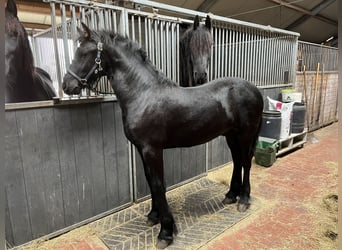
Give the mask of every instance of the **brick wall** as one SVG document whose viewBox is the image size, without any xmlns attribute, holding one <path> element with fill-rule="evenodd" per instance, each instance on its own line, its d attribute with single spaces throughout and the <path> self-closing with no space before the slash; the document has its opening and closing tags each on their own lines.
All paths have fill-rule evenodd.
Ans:
<svg viewBox="0 0 342 250">
<path fill-rule="evenodd" d="M 331 123 L 337 121 L 337 110 L 338 76 L 337 72 L 319 72 L 317 77 L 316 72 L 311 71 L 306 73 L 306 84 L 304 82 L 304 72 L 297 72 L 295 85 L 296 91 L 303 93 L 303 99 L 306 100 L 307 116 L 308 129 L 310 131 L 314 130 Z M 306 85 L 306 96 L 304 89 Z"/>
</svg>

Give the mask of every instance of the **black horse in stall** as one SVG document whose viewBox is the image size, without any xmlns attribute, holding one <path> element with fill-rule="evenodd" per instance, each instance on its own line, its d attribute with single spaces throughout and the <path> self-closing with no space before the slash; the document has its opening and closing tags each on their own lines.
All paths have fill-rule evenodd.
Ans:
<svg viewBox="0 0 342 250">
<path fill-rule="evenodd" d="M 71 65 L 63 80 L 63 89 L 66 94 L 79 94 L 82 88 L 92 88 L 102 75 L 107 75 L 116 94 L 121 108 L 125 135 L 136 147 L 142 158 L 146 177 L 151 191 L 152 201 L 152 208 L 148 216 L 149 224 L 162 223 L 158 239 L 157 248 L 166 248 L 173 240 L 173 235 L 176 231 L 174 219 L 167 202 L 163 170 L 163 149 L 178 147 L 187 147 L 205 143 L 220 135 L 225 136 L 232 153 L 234 166 L 230 188 L 223 202 L 227 204 L 238 202 L 238 211 L 245 211 L 250 206 L 250 174 L 251 162 L 260 128 L 263 105 L 263 98 L 256 86 L 242 79 L 234 78 L 221 78 L 200 86 L 183 88 L 167 78 L 152 65 L 144 50 L 127 38 L 115 33 L 107 31 L 92 31 L 86 25 L 82 24 L 83 29 L 79 29 L 80 35 L 80 45 L 76 52 Z"/>
<path fill-rule="evenodd" d="M 208 82 L 208 68 L 209 62 L 211 55 L 211 50 L 213 42 L 211 31 L 211 20 L 209 16 L 206 17 L 205 24 L 200 24 L 199 16 L 195 16 L 193 26 L 187 29 L 183 33 L 180 38 L 180 86 L 186 87 L 200 85 Z"/>
<path fill-rule="evenodd" d="M 20 22 L 17 15 L 17 7 L 14 0 L 8 0 L 5 10 L 5 72 L 6 76 L 5 81 L 5 102 L 7 103 L 49 100 L 56 96 L 51 79 L 48 73 L 42 69 L 34 66 L 33 55 L 30 46 L 27 33 L 23 26 Z"/>
</svg>

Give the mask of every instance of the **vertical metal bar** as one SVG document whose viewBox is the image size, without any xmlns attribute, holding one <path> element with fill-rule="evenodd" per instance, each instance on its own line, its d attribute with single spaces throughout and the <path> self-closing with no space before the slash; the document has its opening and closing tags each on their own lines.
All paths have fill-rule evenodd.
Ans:
<svg viewBox="0 0 342 250">
<path fill-rule="evenodd" d="M 259 29 L 257 32 L 256 48 L 257 46 L 256 54 L 257 58 L 256 73 L 256 81 L 259 86 L 262 86 L 260 78 L 260 73 L 262 61 L 261 46 L 261 33 Z"/>
<path fill-rule="evenodd" d="M 160 29 L 161 51 L 160 50 L 161 58 L 161 67 L 162 71 L 166 76 L 166 70 L 165 51 L 165 43 L 164 39 L 165 33 L 165 23 L 162 19 L 160 22 Z M 168 49 L 167 47 L 166 49 Z"/>
<path fill-rule="evenodd" d="M 131 40 L 135 41 L 135 18 L 133 14 L 131 14 Z"/>
<path fill-rule="evenodd" d="M 262 56 L 262 62 L 260 70 L 261 74 L 261 81 L 263 86 L 267 85 L 266 84 L 265 74 L 266 60 L 265 56 L 266 52 L 265 44 L 267 40 L 267 38 L 265 36 L 265 32 L 262 32 L 262 39 L 261 48 L 262 54 L 261 52 Z"/>
<path fill-rule="evenodd" d="M 222 50 L 221 48 L 222 44 L 221 39 L 221 33 L 222 29 L 223 28 L 219 27 L 217 29 L 218 34 L 217 51 L 218 54 L 217 57 L 218 58 L 216 68 L 217 66 L 217 78 L 221 77 L 222 76 L 221 73 L 221 67 L 222 57 L 221 59 L 222 52 L 221 54 Z"/>
<path fill-rule="evenodd" d="M 174 41 L 175 47 L 175 57 L 173 58 L 176 58 L 176 63 L 174 63 L 175 65 L 175 78 L 174 80 L 177 82 L 179 82 L 179 79 L 180 75 L 179 77 L 180 72 L 179 71 L 179 67 L 176 66 L 177 65 L 179 65 L 179 49 L 180 51 L 179 44 L 179 24 L 177 23 L 175 23 L 176 30 L 175 33 L 176 36 Z"/>
<path fill-rule="evenodd" d="M 152 31 L 153 33 L 152 28 L 151 20 L 152 19 L 148 18 L 148 27 L 147 32 L 148 30 L 148 34 L 149 40 L 148 38 L 149 45 L 148 43 L 149 47 L 149 50 L 150 58 L 153 64 L 154 62 L 155 64 L 155 61 L 153 57 L 152 44 Z"/>
<path fill-rule="evenodd" d="M 155 59 L 155 63 L 158 69 L 160 69 L 160 58 L 159 54 L 157 50 L 160 50 L 160 46 L 158 34 L 158 28 L 159 20 L 153 20 L 154 22 L 154 47 L 153 51 Z"/>
<path fill-rule="evenodd" d="M 228 62 L 228 76 L 231 77 L 232 75 L 233 60 L 232 47 L 233 46 L 232 43 L 233 30 L 230 27 L 229 32 L 229 48 L 228 57 L 229 55 Z"/>
<path fill-rule="evenodd" d="M 74 54 L 77 48 L 77 20 L 75 6 L 73 5 L 70 6 L 71 10 L 71 36 L 73 43 L 73 53 L 71 54 Z"/>
<path fill-rule="evenodd" d="M 62 22 L 61 23 L 62 32 L 62 36 L 64 52 L 64 56 L 65 64 L 67 68 L 70 66 L 70 60 L 69 62 L 70 57 L 69 56 L 68 45 L 67 26 L 66 28 L 67 23 L 66 18 L 66 10 L 65 5 L 61 3 L 60 5 L 61 15 Z"/>
<path fill-rule="evenodd" d="M 112 12 L 113 18 L 113 28 L 114 32 L 118 32 L 117 19 L 117 15 L 116 11 L 113 10 Z"/>
<path fill-rule="evenodd" d="M 90 8 L 90 20 L 89 22 L 90 28 L 95 29 L 97 29 L 95 21 L 95 16 L 94 9 L 92 8 Z"/>
<path fill-rule="evenodd" d="M 109 20 L 110 20 L 109 15 L 110 17 L 110 12 L 111 10 L 109 9 L 107 10 L 105 10 L 104 15 L 104 21 L 105 29 L 110 30 L 112 30 L 111 23 Z"/>
<path fill-rule="evenodd" d="M 175 60 L 174 55 L 174 51 L 176 48 L 175 42 L 174 42 L 176 39 L 176 29 L 175 24 L 173 21 L 170 26 L 170 42 L 171 52 L 170 50 L 171 62 L 170 68 L 171 72 L 170 71 L 171 78 L 172 80 L 177 82 L 178 85 L 179 83 L 179 81 L 177 79 L 175 68 L 176 67 L 174 61 Z M 178 63 L 177 65 L 179 65 Z M 177 52 L 178 54 L 178 51 Z"/>
<path fill-rule="evenodd" d="M 249 80 L 255 84 L 255 80 L 254 76 L 255 72 L 255 32 L 253 28 L 250 29 L 251 34 L 249 44 L 250 42 L 250 52 L 249 54 L 251 55 L 250 64 L 250 78 Z"/>
<path fill-rule="evenodd" d="M 171 50 L 169 39 L 169 29 L 170 25 L 168 20 L 166 23 L 165 31 L 166 29 L 166 72 L 165 70 L 166 75 L 168 78 L 172 78 L 171 74 L 170 73 L 170 66 L 172 63 L 170 55 L 170 48 Z"/>
<path fill-rule="evenodd" d="M 58 93 L 59 97 L 63 97 L 62 80 L 60 64 L 59 56 L 57 38 L 58 40 L 57 34 L 56 15 L 55 3 L 54 2 L 50 2 L 51 14 L 51 22 L 53 38 L 54 51 L 55 55 L 56 67 L 57 76 L 58 84 Z"/>
<path fill-rule="evenodd" d="M 210 81 L 214 79 L 213 74 L 214 54 L 214 48 L 215 46 L 214 43 L 211 49 L 210 59 L 209 72 L 209 78 L 208 78 Z M 211 28 L 211 34 L 213 38 L 214 36 L 213 37 L 214 32 L 214 28 L 215 27 Z"/>
<path fill-rule="evenodd" d="M 120 27 L 119 29 L 121 34 L 123 35 L 127 35 L 129 34 L 128 23 L 128 14 L 126 9 L 122 9 L 120 15 L 120 21 L 119 25 Z"/>
<path fill-rule="evenodd" d="M 226 26 L 225 33 L 225 61 L 224 76 L 228 76 L 229 60 L 229 56 L 228 51 L 229 47 L 227 46 L 229 46 L 228 42 L 229 36 L 229 31 Z"/>
<path fill-rule="evenodd" d="M 235 75 L 238 77 L 240 77 L 240 71 L 241 67 L 240 67 L 241 51 L 241 36 L 240 27 L 238 27 L 237 34 L 237 40 L 236 45 L 237 43 L 237 49 L 236 66 Z"/>
<path fill-rule="evenodd" d="M 265 41 L 264 46 L 265 50 L 265 66 L 263 67 L 264 73 L 264 81 L 267 86 L 269 83 L 269 74 L 270 66 L 269 59 L 269 54 L 270 38 L 269 33 L 266 33 L 265 36 Z"/>
<path fill-rule="evenodd" d="M 243 57 L 241 65 L 242 69 L 242 76 L 245 80 L 247 77 L 247 45 L 246 41 L 247 39 L 247 34 L 244 26 L 242 29 L 242 53 Z"/>
<path fill-rule="evenodd" d="M 146 16 L 144 22 L 145 30 L 144 28 L 145 40 L 145 47 L 146 51 L 149 56 L 150 60 L 151 59 L 150 55 L 148 41 L 149 43 L 149 39 L 148 24 L 148 19 Z"/>
<path fill-rule="evenodd" d="M 138 34 L 139 46 L 142 47 L 142 39 L 141 24 L 141 17 L 139 14 L 138 19 Z"/>
<path fill-rule="evenodd" d="M 295 72 L 296 74 L 296 59 L 298 48 L 298 37 L 294 37 L 293 41 L 294 45 L 295 46 L 291 46 L 293 47 L 292 64 L 292 68 L 290 69 L 290 73 L 292 72 L 291 82 L 295 83 L 296 76 Z"/>
<path fill-rule="evenodd" d="M 214 31 L 215 37 L 214 36 L 215 46 L 215 54 L 214 59 L 215 57 L 214 64 L 214 75 L 213 73 L 214 79 L 218 78 L 218 72 L 217 68 L 218 64 L 218 43 L 219 45 L 218 36 L 218 27 L 215 27 Z"/>
<path fill-rule="evenodd" d="M 285 42 L 283 37 L 282 36 L 279 42 L 280 43 L 279 46 L 281 52 L 279 61 L 281 62 L 281 67 L 278 68 L 277 80 L 279 84 L 281 82 L 282 74 L 286 67 L 286 49 Z"/>
</svg>

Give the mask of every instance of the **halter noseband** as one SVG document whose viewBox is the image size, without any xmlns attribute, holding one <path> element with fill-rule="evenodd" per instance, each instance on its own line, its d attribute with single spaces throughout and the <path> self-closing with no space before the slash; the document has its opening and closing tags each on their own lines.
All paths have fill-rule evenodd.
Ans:
<svg viewBox="0 0 342 250">
<path fill-rule="evenodd" d="M 88 81 L 92 74 L 94 74 L 96 75 L 103 70 L 102 66 L 101 65 L 101 53 L 103 50 L 103 44 L 102 42 L 98 42 L 97 45 L 97 55 L 95 59 L 95 63 L 87 75 L 83 78 L 80 77 L 75 73 L 71 70 L 69 69 L 66 71 L 74 77 L 74 78 L 78 80 L 81 85 L 90 89 L 95 89 L 88 85 Z"/>
</svg>

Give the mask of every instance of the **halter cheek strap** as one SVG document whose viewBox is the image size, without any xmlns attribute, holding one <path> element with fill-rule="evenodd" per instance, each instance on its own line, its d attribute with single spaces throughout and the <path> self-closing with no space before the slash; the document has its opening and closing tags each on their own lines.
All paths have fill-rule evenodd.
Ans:
<svg viewBox="0 0 342 250">
<path fill-rule="evenodd" d="M 99 42 L 98 41 L 97 48 L 97 55 L 95 59 L 95 63 L 91 69 L 88 73 L 84 78 L 79 77 L 77 74 L 72 71 L 73 70 L 68 69 L 67 72 L 71 75 L 76 79 L 77 79 L 82 86 L 90 88 L 91 86 L 88 85 L 88 81 L 92 74 L 94 74 L 96 75 L 103 70 L 101 63 L 101 53 L 103 50 L 103 43 Z"/>
</svg>

